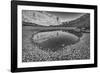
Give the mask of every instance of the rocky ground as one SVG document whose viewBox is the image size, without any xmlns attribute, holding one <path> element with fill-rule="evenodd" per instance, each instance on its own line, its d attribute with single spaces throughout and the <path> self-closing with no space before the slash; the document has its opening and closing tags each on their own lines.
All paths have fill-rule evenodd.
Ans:
<svg viewBox="0 0 100 73">
<path fill-rule="evenodd" d="M 36 33 L 38 31 L 35 31 L 30 28 L 31 29 L 27 28 L 29 29 L 23 27 L 23 32 L 22 36 L 23 34 L 22 38 L 23 36 L 22 40 L 23 38 L 22 43 L 23 41 L 22 46 L 22 62 L 33 62 L 37 61 L 35 62 L 40 61 L 50 61 L 65 60 L 74 60 L 85 59 L 89 59 L 90 57 L 90 33 L 83 33 L 83 36 L 81 37 L 79 42 L 73 45 L 67 46 L 61 49 L 54 52 L 53 51 L 49 49 L 43 50 L 40 49 L 38 45 L 32 42 L 32 34 Z"/>
</svg>

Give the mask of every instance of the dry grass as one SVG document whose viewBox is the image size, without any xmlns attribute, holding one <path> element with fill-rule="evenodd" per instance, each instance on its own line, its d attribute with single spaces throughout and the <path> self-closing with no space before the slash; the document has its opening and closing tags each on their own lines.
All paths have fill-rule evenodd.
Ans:
<svg viewBox="0 0 100 73">
<path fill-rule="evenodd" d="M 43 61 L 49 61 L 64 60 L 74 60 L 85 59 L 89 59 L 90 57 L 90 41 L 89 43 L 90 39 L 90 34 L 88 33 L 84 33 L 82 37 L 81 37 L 79 42 L 73 45 L 65 46 L 67 47 L 60 49 L 62 50 L 58 50 L 54 52 L 53 51 L 49 49 L 43 50 L 39 49 L 40 47 L 36 44 L 32 43 L 32 39 L 30 38 L 32 38 L 32 34 L 36 33 L 36 31 L 34 31 L 28 28 L 29 29 L 27 29 L 23 27 L 23 41 L 22 45 L 23 43 L 22 48 L 23 46 L 22 51 L 22 61 L 24 62 L 28 62 Z"/>
</svg>

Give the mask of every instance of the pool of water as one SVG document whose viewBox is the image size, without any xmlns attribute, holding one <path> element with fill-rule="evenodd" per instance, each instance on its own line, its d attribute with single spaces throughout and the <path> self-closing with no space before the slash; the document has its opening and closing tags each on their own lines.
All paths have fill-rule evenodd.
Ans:
<svg viewBox="0 0 100 73">
<path fill-rule="evenodd" d="M 80 38 L 77 36 L 71 33 L 63 31 L 59 30 L 61 31 L 49 31 L 43 32 L 39 32 L 35 34 L 34 33 L 32 38 L 35 43 L 36 43 L 41 47 L 39 48 L 45 49 L 49 49 L 53 51 L 55 51 L 59 49 L 66 47 L 65 46 L 74 44 L 79 41 Z"/>
</svg>

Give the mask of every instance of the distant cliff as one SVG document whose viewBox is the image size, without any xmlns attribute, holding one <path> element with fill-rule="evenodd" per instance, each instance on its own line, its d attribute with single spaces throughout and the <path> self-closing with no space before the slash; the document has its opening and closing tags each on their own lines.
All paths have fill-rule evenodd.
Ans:
<svg viewBox="0 0 100 73">
<path fill-rule="evenodd" d="M 43 11 L 39 11 L 27 10 L 23 10 L 22 13 L 22 20 L 23 24 L 24 24 L 28 25 L 28 22 L 30 26 L 31 23 L 31 25 L 35 25 L 46 26 L 55 25 L 59 25 L 60 23 L 59 17 L 56 16 Z"/>
</svg>

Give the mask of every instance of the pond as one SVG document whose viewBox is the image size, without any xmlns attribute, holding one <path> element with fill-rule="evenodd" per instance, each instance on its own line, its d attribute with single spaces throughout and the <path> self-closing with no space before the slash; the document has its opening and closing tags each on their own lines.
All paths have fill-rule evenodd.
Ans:
<svg viewBox="0 0 100 73">
<path fill-rule="evenodd" d="M 43 32 L 39 32 L 35 34 L 34 33 L 32 38 L 34 42 L 38 44 L 40 48 L 45 49 L 49 49 L 53 51 L 57 51 L 57 50 L 65 47 L 65 46 L 74 44 L 79 41 L 80 38 L 76 35 L 72 33 L 67 32 L 67 31 L 58 30 L 56 31 L 49 31 Z"/>
</svg>

